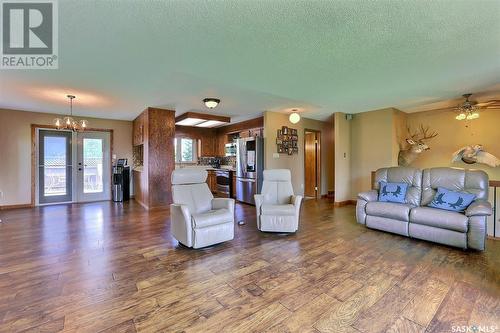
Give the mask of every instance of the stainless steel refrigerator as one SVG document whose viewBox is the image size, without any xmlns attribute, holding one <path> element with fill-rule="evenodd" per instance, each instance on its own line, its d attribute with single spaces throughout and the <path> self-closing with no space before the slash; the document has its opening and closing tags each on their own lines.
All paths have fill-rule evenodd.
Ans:
<svg viewBox="0 0 500 333">
<path fill-rule="evenodd" d="M 264 151 L 263 138 L 259 137 L 251 137 L 247 138 L 242 138 L 237 140 L 236 169 L 236 199 L 242 202 L 255 205 L 254 194 L 260 193 L 262 185 L 264 158 Z"/>
</svg>

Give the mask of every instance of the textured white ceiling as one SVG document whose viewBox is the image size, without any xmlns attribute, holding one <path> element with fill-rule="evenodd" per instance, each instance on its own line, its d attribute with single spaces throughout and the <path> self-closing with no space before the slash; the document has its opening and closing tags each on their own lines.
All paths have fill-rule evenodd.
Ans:
<svg viewBox="0 0 500 333">
<path fill-rule="evenodd" d="M 289 0 L 213 1 L 59 0 L 59 70 L 18 70 L 0 71 L 0 107 L 35 111 L 67 113 L 66 93 L 76 93 L 75 113 L 87 116 L 122 119 L 132 119 L 147 106 L 175 108 L 179 114 L 188 111 L 205 111 L 201 101 L 204 97 L 218 97 L 223 101 L 214 113 L 233 116 L 235 121 L 252 117 L 266 110 L 285 111 L 297 106 L 306 117 L 322 119 L 337 111 L 353 113 L 393 106 L 410 112 L 421 105 L 458 97 L 463 93 L 482 91 L 500 82 L 500 1 L 364 1 L 293 1 Z"/>
</svg>

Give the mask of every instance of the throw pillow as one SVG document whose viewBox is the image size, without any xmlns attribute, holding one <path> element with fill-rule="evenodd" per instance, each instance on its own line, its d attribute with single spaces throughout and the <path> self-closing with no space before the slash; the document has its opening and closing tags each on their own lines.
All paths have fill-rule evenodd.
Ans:
<svg viewBox="0 0 500 333">
<path fill-rule="evenodd" d="M 428 206 L 430 207 L 458 212 L 462 212 L 466 210 L 468 206 L 473 202 L 477 195 L 473 194 L 464 192 L 458 192 L 439 187 L 433 200 Z"/>
<path fill-rule="evenodd" d="M 405 199 L 408 185 L 407 183 L 393 183 L 381 181 L 379 184 L 380 189 L 379 192 L 378 201 L 384 202 L 405 203 Z"/>
</svg>

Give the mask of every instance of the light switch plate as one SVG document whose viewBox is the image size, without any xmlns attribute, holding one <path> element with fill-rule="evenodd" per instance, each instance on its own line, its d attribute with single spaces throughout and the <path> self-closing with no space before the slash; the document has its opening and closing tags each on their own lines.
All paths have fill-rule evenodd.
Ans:
<svg viewBox="0 0 500 333">
<path fill-rule="evenodd" d="M 273 158 L 275 159 L 279 159 L 279 153 L 273 153 Z"/>
</svg>

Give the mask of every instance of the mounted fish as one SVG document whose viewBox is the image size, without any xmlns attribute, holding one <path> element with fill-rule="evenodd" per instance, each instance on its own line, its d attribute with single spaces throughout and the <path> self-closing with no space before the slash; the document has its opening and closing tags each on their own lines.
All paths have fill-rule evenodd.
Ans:
<svg viewBox="0 0 500 333">
<path fill-rule="evenodd" d="M 465 163 L 470 164 L 479 163 L 487 165 L 491 167 L 496 167 L 500 166 L 500 159 L 493 155 L 485 151 L 484 150 L 482 144 L 475 144 L 477 145 L 467 146 L 461 148 L 453 154 L 452 162 L 457 162 L 462 161 Z"/>
<path fill-rule="evenodd" d="M 406 140 L 406 144 L 400 146 L 400 151 L 398 157 L 398 166 L 407 166 L 411 164 L 418 156 L 422 152 L 430 149 L 426 142 L 426 141 L 431 139 L 437 136 L 438 134 L 437 132 L 433 132 L 429 133 L 429 127 L 425 127 L 421 124 L 418 131 L 412 132 L 408 126 L 407 128 L 409 136 Z"/>
</svg>

